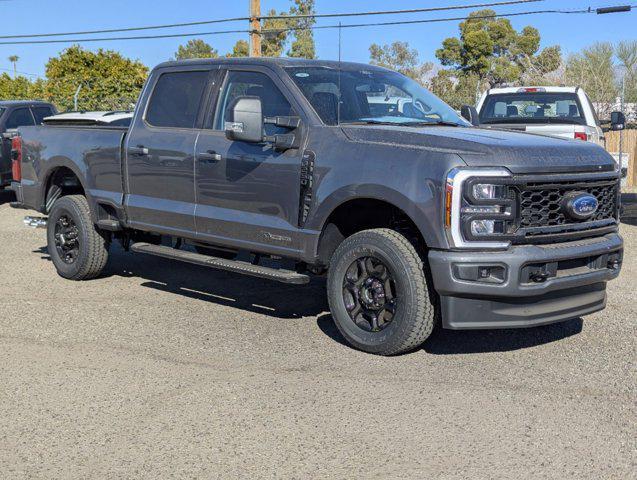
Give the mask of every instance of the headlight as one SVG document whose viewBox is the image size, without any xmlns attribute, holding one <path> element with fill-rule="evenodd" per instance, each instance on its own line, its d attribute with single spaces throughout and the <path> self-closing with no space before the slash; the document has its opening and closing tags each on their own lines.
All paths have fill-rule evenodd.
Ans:
<svg viewBox="0 0 637 480">
<path fill-rule="evenodd" d="M 446 178 L 446 193 L 445 224 L 450 242 L 454 248 L 507 248 L 511 243 L 497 238 L 509 233 L 514 228 L 515 220 L 515 196 L 513 191 L 507 183 L 507 178 L 511 176 L 510 172 L 505 169 L 453 169 Z"/>
<path fill-rule="evenodd" d="M 506 198 L 507 191 L 507 187 L 505 185 L 487 184 L 480 183 L 472 185 L 473 197 L 478 200 L 485 200 L 502 199 Z"/>
</svg>

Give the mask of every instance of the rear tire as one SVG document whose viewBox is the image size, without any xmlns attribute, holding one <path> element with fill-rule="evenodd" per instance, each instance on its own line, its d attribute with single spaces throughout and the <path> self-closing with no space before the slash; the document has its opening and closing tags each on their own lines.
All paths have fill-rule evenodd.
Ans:
<svg viewBox="0 0 637 480">
<path fill-rule="evenodd" d="M 96 229 L 91 218 L 90 210 L 86 197 L 79 195 L 61 197 L 55 202 L 48 217 L 47 232 L 48 251 L 59 275 L 70 280 L 86 280 L 95 278 L 100 275 L 107 263 L 110 244 L 108 237 Z"/>
<path fill-rule="evenodd" d="M 330 309 L 336 325 L 342 335 L 352 346 L 366 352 L 381 355 L 395 355 L 415 349 L 429 337 L 435 324 L 436 310 L 426 278 L 422 259 L 414 247 L 403 235 L 388 229 L 376 229 L 359 232 L 349 237 L 342 242 L 332 257 L 328 274 L 327 290 Z"/>
</svg>

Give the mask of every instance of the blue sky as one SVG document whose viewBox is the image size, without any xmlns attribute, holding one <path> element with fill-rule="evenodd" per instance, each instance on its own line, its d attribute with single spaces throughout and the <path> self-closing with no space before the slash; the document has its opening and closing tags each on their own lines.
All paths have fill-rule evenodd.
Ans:
<svg viewBox="0 0 637 480">
<path fill-rule="evenodd" d="M 0 0 L 0 16 L 3 20 L 2 35 L 40 33 L 126 27 L 207 20 L 247 15 L 249 0 L 179 0 L 27 0 Z M 518 17 L 511 20 L 516 29 L 532 24 L 541 31 L 543 46 L 559 44 L 565 53 L 574 52 L 596 41 L 616 41 L 637 38 L 637 9 L 630 13 L 599 16 L 592 14 L 567 16 L 541 15 Z M 366 62 L 369 58 L 368 48 L 371 43 L 390 43 L 397 40 L 407 41 L 420 52 L 421 60 L 435 61 L 434 53 L 444 38 L 457 34 L 457 22 L 445 23 L 351 29 L 344 29 L 342 34 L 343 60 Z M 402 9 L 482 3 L 482 0 L 350 0 L 316 0 L 317 12 L 322 13 L 374 10 Z M 82 44 L 89 49 L 105 48 L 113 49 L 152 66 L 170 58 L 180 44 L 188 39 L 168 39 L 99 42 Z M 18 71 L 42 76 L 47 59 L 71 44 L 48 45 L 0 45 L 0 71 L 13 69 L 7 57 L 14 54 L 20 57 Z M 498 7 L 498 13 L 506 13 L 551 8 L 566 9 L 594 7 L 622 4 L 637 4 L 634 0 L 547 0 L 534 4 Z M 335 59 L 338 55 L 338 33 L 334 30 L 318 30 L 315 35 L 318 57 L 325 59 Z M 352 23 L 452 16 L 462 16 L 465 11 L 343 19 L 343 23 Z M 247 28 L 247 21 L 233 24 L 207 25 L 195 27 L 169 29 L 155 32 L 178 33 Z M 229 51 L 236 40 L 245 37 L 245 33 L 202 37 L 222 53 Z M 273 8 L 288 10 L 291 0 L 262 0 L 263 11 Z M 324 19 L 319 24 L 339 23 L 337 19 Z M 131 32 L 130 35 L 140 35 L 146 32 Z"/>
</svg>

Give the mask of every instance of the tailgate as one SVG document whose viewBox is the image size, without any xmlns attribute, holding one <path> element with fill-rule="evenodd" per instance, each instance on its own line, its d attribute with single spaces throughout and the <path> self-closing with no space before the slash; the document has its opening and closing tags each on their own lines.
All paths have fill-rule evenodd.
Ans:
<svg viewBox="0 0 637 480">
<path fill-rule="evenodd" d="M 518 131 L 533 134 L 542 135 L 573 140 L 574 138 L 575 131 L 584 131 L 584 126 L 577 126 L 570 124 L 554 124 L 550 125 L 544 124 L 525 124 L 513 123 L 511 124 L 489 124 L 479 125 L 482 127 L 493 129 Z"/>
</svg>

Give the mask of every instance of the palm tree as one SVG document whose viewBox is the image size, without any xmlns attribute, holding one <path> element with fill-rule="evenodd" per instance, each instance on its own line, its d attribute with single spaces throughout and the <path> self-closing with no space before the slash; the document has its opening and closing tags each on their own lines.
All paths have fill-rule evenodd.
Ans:
<svg viewBox="0 0 637 480">
<path fill-rule="evenodd" d="M 19 59 L 19 56 L 15 55 L 12 55 L 8 57 L 8 59 L 12 64 L 13 62 L 14 78 L 17 76 L 17 63 Z"/>
</svg>

